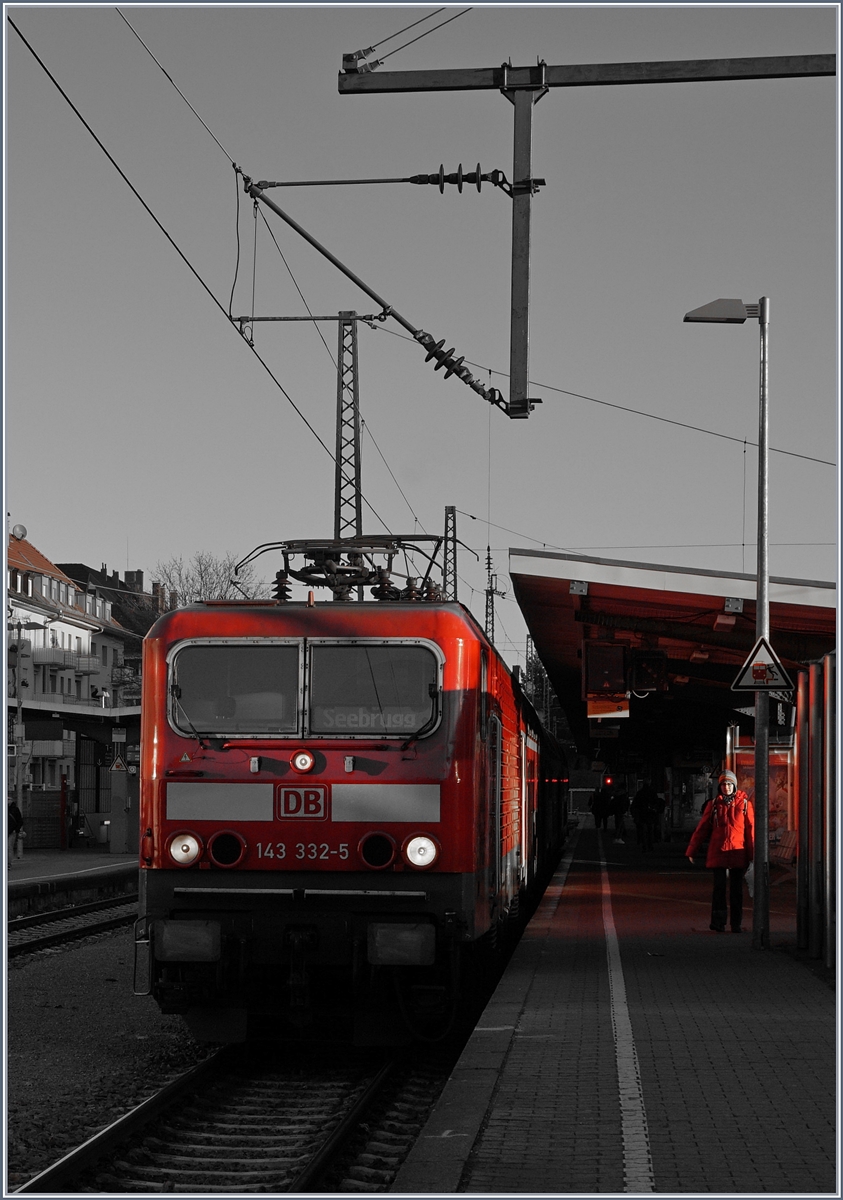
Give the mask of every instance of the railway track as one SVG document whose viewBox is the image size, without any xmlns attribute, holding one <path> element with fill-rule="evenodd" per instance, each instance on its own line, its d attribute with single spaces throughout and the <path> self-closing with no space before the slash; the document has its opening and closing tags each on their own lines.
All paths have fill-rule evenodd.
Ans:
<svg viewBox="0 0 843 1200">
<path fill-rule="evenodd" d="M 55 1164 L 17 1189 L 18 1193 L 94 1192 L 147 1193 L 169 1192 L 210 1194 L 313 1190 L 359 1129 L 361 1121 L 382 1093 L 396 1065 L 392 1059 L 372 1068 L 370 1050 L 365 1056 L 337 1049 L 333 1059 L 325 1052 L 283 1058 L 269 1049 L 227 1047 L 185 1074 Z"/>
<path fill-rule="evenodd" d="M 132 924 L 137 917 L 137 895 L 126 895 L 113 899 L 93 902 L 16 919 L 7 923 L 8 958 L 62 944 L 83 937 Z"/>
</svg>

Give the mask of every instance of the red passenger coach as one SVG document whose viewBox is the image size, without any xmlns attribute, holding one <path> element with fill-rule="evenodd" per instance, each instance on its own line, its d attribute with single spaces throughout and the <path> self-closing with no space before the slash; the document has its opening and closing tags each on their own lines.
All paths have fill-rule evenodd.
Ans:
<svg viewBox="0 0 843 1200">
<path fill-rule="evenodd" d="M 460 963 L 467 947 L 492 940 L 559 857 L 566 817 L 565 763 L 504 664 L 468 611 L 456 603 L 315 603 L 210 601 L 167 613 L 145 640 L 143 668 L 140 909 L 136 969 L 164 1012 L 183 1014 L 198 1039 L 233 1042 L 260 1031 L 281 1035 L 331 1028 L 365 1042 L 395 1040 L 397 1025 L 428 1037 L 446 1026 L 459 996 Z"/>
</svg>

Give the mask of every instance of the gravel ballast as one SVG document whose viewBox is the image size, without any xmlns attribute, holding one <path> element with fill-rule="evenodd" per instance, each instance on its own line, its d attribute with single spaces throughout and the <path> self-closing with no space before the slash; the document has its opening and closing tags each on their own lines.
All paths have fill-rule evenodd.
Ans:
<svg viewBox="0 0 843 1200">
<path fill-rule="evenodd" d="M 8 1190 L 13 1190 L 158 1090 L 160 1086 L 206 1056 L 209 1048 L 195 1042 L 180 1017 L 162 1015 L 152 998 L 132 995 L 133 944 L 131 928 L 102 934 L 62 947 L 25 955 L 10 962 L 7 995 L 7 1062 Z"/>
</svg>

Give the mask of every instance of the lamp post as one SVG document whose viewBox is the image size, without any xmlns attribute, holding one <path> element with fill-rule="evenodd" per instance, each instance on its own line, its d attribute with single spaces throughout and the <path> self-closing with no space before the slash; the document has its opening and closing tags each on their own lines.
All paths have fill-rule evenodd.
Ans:
<svg viewBox="0 0 843 1200">
<path fill-rule="evenodd" d="M 684 322 L 743 324 L 748 318 L 757 317 L 760 329 L 757 562 L 756 583 L 756 643 L 761 637 L 769 642 L 768 487 L 768 347 L 769 297 L 761 297 L 757 304 L 734 299 L 720 299 L 685 314 Z M 755 691 L 755 698 L 755 873 L 753 915 L 753 949 L 768 949 L 770 944 L 769 915 L 769 697 L 768 691 Z"/>
</svg>

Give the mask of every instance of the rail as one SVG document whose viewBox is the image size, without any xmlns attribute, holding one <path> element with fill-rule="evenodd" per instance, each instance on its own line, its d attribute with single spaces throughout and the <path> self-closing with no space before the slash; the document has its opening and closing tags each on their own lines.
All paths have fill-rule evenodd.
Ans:
<svg viewBox="0 0 843 1200">
<path fill-rule="evenodd" d="M 109 900 L 97 901 L 14 919 L 7 923 L 8 959 L 65 943 L 84 937 L 132 924 L 137 916 L 137 894 L 128 894 Z"/>
<path fill-rule="evenodd" d="M 360 1086 L 370 1072 L 360 1064 L 335 1067 L 309 1063 L 303 1077 L 286 1064 L 274 1069 L 261 1054 L 250 1064 L 243 1046 L 225 1046 L 15 1190 L 15 1194 L 102 1190 L 158 1192 L 166 1190 L 212 1192 L 313 1191 L 324 1172 L 339 1155 L 392 1074 L 392 1060 Z"/>
</svg>

